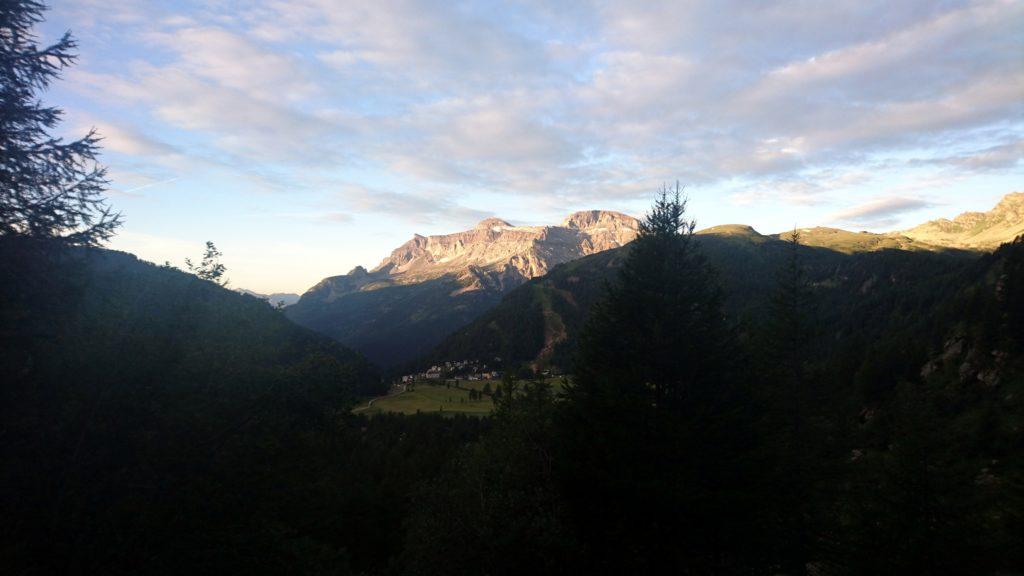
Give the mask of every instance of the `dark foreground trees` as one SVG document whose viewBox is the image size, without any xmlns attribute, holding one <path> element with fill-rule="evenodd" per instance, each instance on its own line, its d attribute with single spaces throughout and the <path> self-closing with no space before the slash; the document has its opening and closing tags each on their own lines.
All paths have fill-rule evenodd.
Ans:
<svg viewBox="0 0 1024 576">
<path fill-rule="evenodd" d="M 680 569 L 687 566 L 714 571 L 724 560 L 723 544 L 743 540 L 744 520 L 751 509 L 739 488 L 746 479 L 741 460 L 748 441 L 745 420 L 739 417 L 739 379 L 733 365 L 738 351 L 722 310 L 722 294 L 715 275 L 700 252 L 678 190 L 664 190 L 643 222 L 615 283 L 592 312 L 581 339 L 575 378 L 567 391 L 560 436 L 564 452 L 563 484 L 580 532 L 593 545 L 594 568 L 601 571 Z"/>
<path fill-rule="evenodd" d="M 43 4 L 30 0 L 15 0 L 0 4 L 0 240 L 15 236 L 35 240 L 50 240 L 66 246 L 87 246 L 96 245 L 109 238 L 120 223 L 120 218 L 106 205 L 103 195 L 107 185 L 105 169 L 96 164 L 99 137 L 93 130 L 80 139 L 68 142 L 52 135 L 62 116 L 61 109 L 43 105 L 38 97 L 63 70 L 74 62 L 76 44 L 68 32 L 57 43 L 47 47 L 38 46 L 31 28 L 42 20 Z"/>
<path fill-rule="evenodd" d="M 701 257 L 699 241 L 675 196 L 662 193 L 615 282 L 592 312 L 577 356 L 575 377 L 560 399 L 526 389 L 504 404 L 491 433 L 468 449 L 416 498 L 400 569 L 421 574 L 531 573 L 664 574 L 995 574 L 1018 568 L 1024 548 L 1024 454 L 1019 427 L 1024 413 L 1024 367 L 1019 327 L 1024 241 L 1008 245 L 948 278 L 955 285 L 928 311 L 893 332 L 859 324 L 848 334 L 814 323 L 819 300 L 831 297 L 828 286 L 809 282 L 802 269 L 815 250 L 793 241 L 767 245 L 780 272 L 763 287 L 772 294 L 760 316 L 735 328 L 723 317 L 715 275 Z M 915 295 L 895 291 L 874 303 L 895 310 Z"/>
<path fill-rule="evenodd" d="M 429 575 L 468 574 L 513 575 L 524 574 L 557 574 L 581 568 L 582 543 L 576 539 L 556 477 L 559 454 L 555 450 L 552 440 L 559 432 L 555 425 L 555 404 L 550 386 L 542 382 L 530 382 L 516 395 L 504 394 L 492 430 L 480 441 L 464 450 L 449 463 L 444 474 L 424 485 L 413 496 L 417 504 L 405 525 L 406 534 L 401 573 Z"/>
</svg>

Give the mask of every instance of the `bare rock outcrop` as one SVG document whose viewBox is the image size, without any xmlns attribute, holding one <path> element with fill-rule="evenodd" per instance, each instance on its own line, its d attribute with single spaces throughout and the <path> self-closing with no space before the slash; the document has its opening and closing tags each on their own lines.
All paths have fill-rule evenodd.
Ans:
<svg viewBox="0 0 1024 576">
<path fill-rule="evenodd" d="M 1005 195 L 995 208 L 987 212 L 970 212 L 964 213 L 951 220 L 941 219 L 928 222 L 909 230 L 897 233 L 918 241 L 937 246 L 977 250 L 991 250 L 1006 242 L 1010 241 L 1024 233 L 1024 192 L 1016 192 Z"/>
<path fill-rule="evenodd" d="M 637 237 L 638 220 L 617 212 L 592 210 L 574 213 L 557 226 L 516 226 L 497 218 L 485 219 L 469 230 L 445 235 L 425 236 L 417 235 L 396 249 L 369 274 L 396 284 L 414 283 L 453 274 L 466 279 L 466 290 L 495 287 L 503 289 L 529 279 L 546 274 L 551 267 L 564 262 L 624 245 Z"/>
</svg>

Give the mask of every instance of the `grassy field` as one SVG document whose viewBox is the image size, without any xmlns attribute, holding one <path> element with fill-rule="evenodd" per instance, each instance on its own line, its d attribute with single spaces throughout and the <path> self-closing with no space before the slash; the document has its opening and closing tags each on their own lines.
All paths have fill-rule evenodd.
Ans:
<svg viewBox="0 0 1024 576">
<path fill-rule="evenodd" d="M 422 383 L 416 385 L 413 390 L 374 399 L 369 406 L 365 404 L 354 410 L 355 413 L 370 414 L 385 412 L 412 414 L 420 412 L 434 412 L 483 416 L 490 414 L 493 409 L 493 401 L 488 397 L 478 400 L 470 400 L 468 391 L 439 385 Z"/>
<path fill-rule="evenodd" d="M 408 414 L 435 412 L 450 414 L 459 414 L 485 416 L 492 412 L 494 405 L 490 397 L 485 396 L 478 400 L 470 400 L 469 389 L 480 391 L 489 383 L 491 391 L 501 384 L 497 381 L 471 381 L 459 380 L 456 387 L 443 384 L 416 383 L 413 390 L 367 400 L 352 412 L 367 415 L 386 412 Z M 548 378 L 548 382 L 556 392 L 562 389 L 562 378 Z"/>
</svg>

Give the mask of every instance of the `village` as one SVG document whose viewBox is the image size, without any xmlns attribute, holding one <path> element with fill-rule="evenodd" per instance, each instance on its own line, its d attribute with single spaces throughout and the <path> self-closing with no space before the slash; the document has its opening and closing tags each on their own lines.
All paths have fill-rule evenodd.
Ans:
<svg viewBox="0 0 1024 576">
<path fill-rule="evenodd" d="M 495 369 L 503 361 L 498 356 L 487 362 L 467 359 L 445 362 L 433 365 L 425 371 L 396 377 L 392 382 L 386 395 L 370 398 L 365 404 L 352 409 L 357 414 L 401 413 L 406 414 L 434 413 L 483 417 L 489 415 L 503 392 L 501 380 L 509 375 L 507 369 Z M 531 380 L 540 378 L 556 390 L 561 390 L 567 380 L 558 369 L 550 368 L 535 372 L 524 366 L 518 373 L 510 372 L 515 380 Z"/>
<path fill-rule="evenodd" d="M 442 364 L 432 366 L 423 372 L 401 376 L 400 381 L 396 381 L 393 385 L 393 392 L 405 391 L 418 382 L 428 382 L 434 384 L 445 382 L 454 384 L 460 381 L 480 381 L 501 380 L 502 372 L 494 369 L 489 365 L 480 360 L 465 360 L 447 361 Z M 501 363 L 501 357 L 494 357 L 493 366 Z"/>
</svg>

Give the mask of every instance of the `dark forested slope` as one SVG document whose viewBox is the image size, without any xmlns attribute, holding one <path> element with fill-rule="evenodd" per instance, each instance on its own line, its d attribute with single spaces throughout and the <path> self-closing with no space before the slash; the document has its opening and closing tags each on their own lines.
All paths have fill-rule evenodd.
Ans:
<svg viewBox="0 0 1024 576">
<path fill-rule="evenodd" d="M 811 239 L 816 245 L 800 245 L 799 252 L 819 308 L 819 320 L 830 328 L 832 339 L 871 338 L 928 310 L 954 287 L 950 282 L 978 256 L 960 251 L 901 250 L 884 244 L 852 245 L 844 232 L 842 246 L 832 245 L 818 229 Z M 528 363 L 536 367 L 553 366 L 571 370 L 571 354 L 590 307 L 604 292 L 604 284 L 613 279 L 629 246 L 560 265 L 541 278 L 534 279 L 506 295 L 502 302 L 463 328 L 457 330 L 415 366 L 446 360 L 500 357 L 512 364 Z M 719 276 L 726 294 L 726 311 L 742 329 L 764 315 L 776 274 L 788 253 L 787 243 L 776 236 L 763 236 L 747 226 L 720 226 L 697 233 L 698 243 Z"/>
<path fill-rule="evenodd" d="M 300 325 L 313 329 L 363 353 L 378 366 L 390 366 L 406 362 L 428 351 L 447 334 L 471 321 L 496 304 L 504 292 L 500 285 L 467 291 L 467 280 L 447 275 L 410 284 L 394 284 L 384 281 L 381 286 L 371 290 L 362 290 L 355 286 L 351 275 L 327 278 L 305 293 L 299 301 L 285 310 L 285 314 Z M 481 272 L 480 279 L 487 280 L 491 275 Z"/>
<path fill-rule="evenodd" d="M 607 260 L 590 259 L 570 264 L 514 292 L 488 316 L 477 337 L 532 335 L 527 361 L 542 346 L 549 296 L 596 303 L 582 332 L 572 378 L 564 394 L 555 397 L 543 379 L 528 383 L 517 398 L 500 403 L 492 432 L 460 458 L 412 513 L 406 551 L 406 571 L 421 574 L 473 573 L 481 565 L 492 573 L 567 573 L 874 574 L 1014 574 L 1024 563 L 1024 435 L 1024 237 L 989 254 L 922 253 L 888 250 L 848 254 L 787 244 L 735 230 L 721 238 L 700 237 L 699 248 L 719 271 L 729 301 L 723 315 L 740 317 L 739 330 L 664 328 L 657 317 L 683 318 L 718 305 L 717 296 L 686 298 L 684 306 L 664 305 L 684 291 L 698 266 L 676 267 L 677 278 L 655 259 L 626 255 L 610 275 Z M 577 288 L 587 273 L 614 284 L 603 300 Z M 466 538 L 484 543 L 465 551 Z"/>
<path fill-rule="evenodd" d="M 207 569 L 289 559 L 288 546 L 304 547 L 303 557 L 330 556 L 338 551 L 297 530 L 327 504 L 317 494 L 334 461 L 330 456 L 333 421 L 347 413 L 358 395 L 376 392 L 379 381 L 364 358 L 327 338 L 297 326 L 260 299 L 236 293 L 183 272 L 142 262 L 127 254 L 103 250 L 37 251 L 15 241 L 3 245 L 2 324 L 0 423 L 0 515 L 5 519 L 0 538 L 4 543 L 0 564 L 13 571 L 106 573 L 164 566 L 172 574 L 175 566 Z"/>
</svg>

